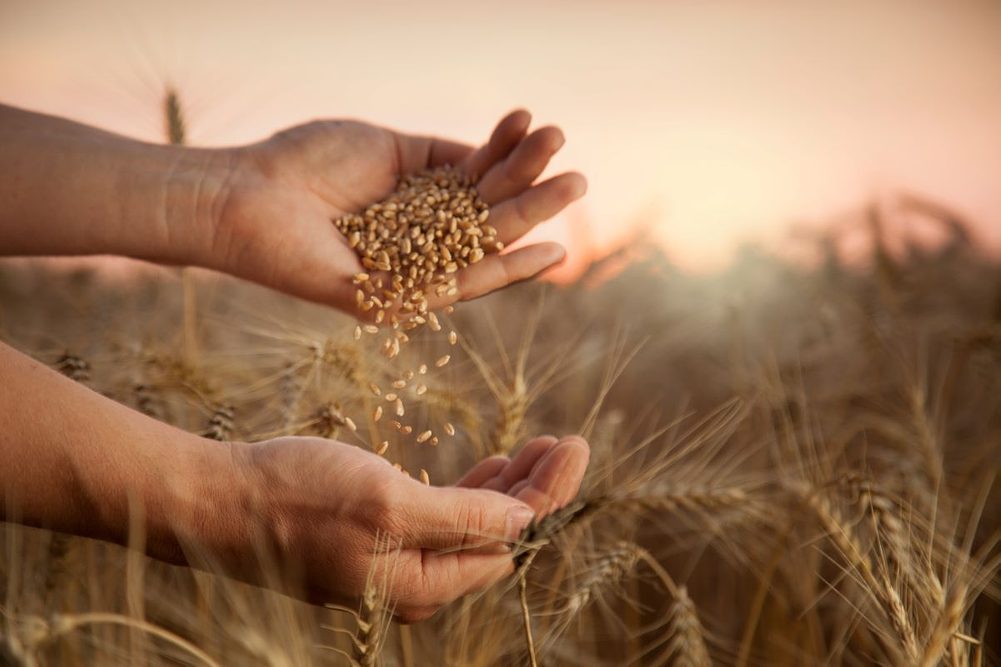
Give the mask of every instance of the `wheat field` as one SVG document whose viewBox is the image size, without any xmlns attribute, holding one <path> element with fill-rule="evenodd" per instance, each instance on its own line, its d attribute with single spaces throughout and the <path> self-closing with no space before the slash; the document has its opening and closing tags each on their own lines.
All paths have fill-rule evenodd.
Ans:
<svg viewBox="0 0 1001 667">
<path fill-rule="evenodd" d="M 880 217 L 868 209 L 857 216 L 872 241 L 869 257 L 848 264 L 837 252 L 837 234 L 811 242 L 823 259 L 807 268 L 760 252 L 746 251 L 726 270 L 698 278 L 676 270 L 660 252 L 625 246 L 570 285 L 526 284 L 459 307 L 447 322 L 462 335 L 448 366 L 430 375 L 415 425 L 453 424 L 456 434 L 433 449 L 393 435 L 372 419 L 370 383 L 389 376 L 391 363 L 417 363 L 441 354 L 441 338 L 419 335 L 390 363 L 344 315 L 216 275 L 136 266 L 124 277 L 86 265 L 12 261 L 0 265 L 0 337 L 107 396 L 164 421 L 218 439 L 256 440 L 287 433 L 328 436 L 374 450 L 390 439 L 384 455 L 415 476 L 423 468 L 433 484 L 447 484 L 484 455 L 513 452 L 530 434 L 582 432 L 592 443 L 592 464 L 578 501 L 530 529 L 516 553 L 517 575 L 483 593 L 460 600 L 425 622 L 407 627 L 393 622 L 376 575 L 358 609 L 316 607 L 210 573 L 166 565 L 141 556 L 142 531 L 134 531 L 132 549 L 6 524 L 0 534 L 0 665 L 986 665 L 999 663 L 1001 395 L 1001 263 L 982 254 L 961 223 L 936 207 L 924 206 L 945 241 L 891 253 L 880 240 Z"/>
</svg>

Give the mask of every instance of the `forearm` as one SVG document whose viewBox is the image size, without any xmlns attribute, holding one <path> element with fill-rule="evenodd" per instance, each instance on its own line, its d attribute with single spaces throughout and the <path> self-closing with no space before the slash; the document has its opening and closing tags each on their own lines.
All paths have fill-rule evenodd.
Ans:
<svg viewBox="0 0 1001 667">
<path fill-rule="evenodd" d="M 144 143 L 63 119 L 0 105 L 0 255 L 66 255 L 117 254 L 171 263 L 202 263 L 212 243 L 213 225 L 220 208 L 224 206 L 234 153 L 228 150 L 195 149 Z"/>
<path fill-rule="evenodd" d="M 0 343 L 0 489 L 6 502 L 0 503 L 0 519 L 121 543 L 126 542 L 131 511 L 139 510 L 145 519 L 149 553 L 169 561 L 181 560 L 181 543 L 187 540 L 200 541 L 210 536 L 221 541 L 235 529 L 221 522 L 234 520 L 233 506 L 241 497 L 228 445 L 208 441 L 139 414 L 68 379 Z"/>
</svg>

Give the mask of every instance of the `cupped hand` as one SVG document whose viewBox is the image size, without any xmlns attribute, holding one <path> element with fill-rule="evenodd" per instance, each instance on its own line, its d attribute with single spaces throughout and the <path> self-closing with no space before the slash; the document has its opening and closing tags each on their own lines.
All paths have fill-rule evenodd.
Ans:
<svg viewBox="0 0 1001 667">
<path fill-rule="evenodd" d="M 240 460 L 273 547 L 283 563 L 291 563 L 303 572 L 307 598 L 314 602 L 353 605 L 362 594 L 369 571 L 392 573 L 386 594 L 396 616 L 407 623 L 427 618 L 442 606 L 463 595 L 489 586 L 514 571 L 510 546 L 534 517 L 540 518 L 570 502 L 578 492 L 590 455 L 586 442 L 575 435 L 561 439 L 543 435 L 528 442 L 513 459 L 497 455 L 479 462 L 453 487 L 429 487 L 394 468 L 387 460 L 348 444 L 314 438 L 288 437 L 240 447 Z M 377 535 L 387 536 L 400 548 L 387 550 L 377 542 Z"/>
<path fill-rule="evenodd" d="M 298 296 L 354 312 L 354 290 L 350 278 L 363 269 L 356 256 L 331 221 L 351 212 L 357 212 L 390 194 L 401 175 L 445 164 L 456 165 L 478 179 L 478 193 L 491 207 L 491 224 L 499 231 L 498 237 L 506 246 L 520 238 L 541 221 L 548 220 L 586 192 L 586 181 L 579 173 L 565 173 L 535 185 L 536 181 L 565 140 L 560 129 L 547 126 L 529 133 L 530 113 L 519 109 L 500 120 L 488 142 L 478 149 L 448 140 L 408 135 L 356 121 L 319 121 L 285 130 L 265 141 L 236 150 L 235 168 L 218 211 L 207 265 Z M 557 243 L 540 243 L 489 257 L 457 273 L 459 299 L 471 299 L 532 276 L 561 261 L 566 251 Z"/>
</svg>

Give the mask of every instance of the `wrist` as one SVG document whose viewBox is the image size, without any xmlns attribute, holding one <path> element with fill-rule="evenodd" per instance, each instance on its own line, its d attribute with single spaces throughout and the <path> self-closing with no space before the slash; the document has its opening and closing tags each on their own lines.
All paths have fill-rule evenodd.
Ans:
<svg viewBox="0 0 1001 667">
<path fill-rule="evenodd" d="M 219 219 L 226 207 L 241 169 L 240 149 L 197 149 L 175 146 L 147 146 L 144 152 L 123 164 L 117 180 L 118 197 L 122 204 L 122 213 L 115 236 L 111 243 L 111 252 L 163 263 L 212 267 L 212 253 Z"/>
<path fill-rule="evenodd" d="M 170 562 L 188 564 L 187 552 L 204 553 L 220 564 L 240 563 L 240 553 L 245 553 L 253 535 L 254 494 L 244 470 L 245 446 L 241 443 L 218 442 L 194 436 L 171 457 L 177 463 L 163 467 L 164 478 L 153 479 L 146 509 L 147 551 L 151 556 Z"/>
</svg>

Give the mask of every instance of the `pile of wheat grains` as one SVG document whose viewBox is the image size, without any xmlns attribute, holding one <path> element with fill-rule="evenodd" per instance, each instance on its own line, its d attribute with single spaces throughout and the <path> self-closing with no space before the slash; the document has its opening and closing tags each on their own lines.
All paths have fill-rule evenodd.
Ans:
<svg viewBox="0 0 1001 667">
<path fill-rule="evenodd" d="M 487 223 L 490 208 L 479 196 L 470 177 L 454 167 L 444 166 L 404 176 L 390 196 L 360 212 L 343 216 L 335 221 L 336 227 L 346 238 L 366 271 L 354 276 L 356 302 L 361 318 L 370 322 L 355 327 L 355 338 L 360 340 L 364 333 L 382 337 L 379 350 L 389 359 L 395 359 L 415 328 L 426 327 L 433 332 L 443 332 L 442 324 L 431 308 L 436 304 L 453 300 L 458 294 L 456 272 L 480 261 L 489 253 L 499 252 L 505 246 L 497 237 L 497 230 Z M 403 370 L 386 391 L 376 383 L 369 384 L 372 393 L 386 402 L 396 417 L 391 423 L 401 435 L 411 435 L 415 429 L 401 420 L 405 416 L 404 389 L 412 398 L 424 395 L 428 387 L 421 381 L 431 367 L 442 368 L 450 361 L 451 355 L 445 354 L 414 369 Z M 416 434 L 415 442 L 437 445 L 440 437 L 427 428 Z M 446 333 L 450 346 L 458 343 L 458 334 L 452 329 Z M 387 410 L 378 404 L 372 416 L 378 422 Z M 380 455 L 385 454 L 390 442 L 384 441 L 374 449 Z M 455 428 L 448 422 L 442 427 L 448 436 L 454 435 Z M 420 477 L 425 483 L 429 482 L 427 472 L 421 469 Z M 450 304 L 443 309 L 452 313 Z"/>
</svg>

